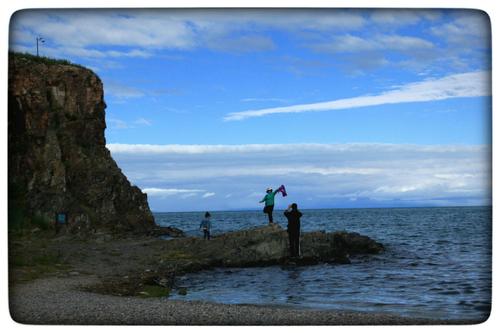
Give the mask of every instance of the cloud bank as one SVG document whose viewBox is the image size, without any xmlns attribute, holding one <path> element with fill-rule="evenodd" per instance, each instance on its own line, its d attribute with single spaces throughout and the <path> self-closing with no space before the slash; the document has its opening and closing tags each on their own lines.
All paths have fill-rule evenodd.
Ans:
<svg viewBox="0 0 500 333">
<path fill-rule="evenodd" d="M 146 9 L 82 10 L 50 10 L 27 10 L 18 12 L 13 16 L 11 36 L 17 50 L 21 50 L 21 45 L 32 44 L 34 38 L 39 34 L 52 41 L 52 46 L 45 45 L 45 51 L 54 54 L 66 54 L 92 58 L 134 57 L 145 58 L 152 56 L 159 49 L 180 50 L 191 50 L 203 47 L 215 50 L 234 52 L 246 52 L 272 50 L 275 44 L 267 35 L 254 33 L 255 27 L 260 27 L 257 31 L 270 28 L 291 31 L 296 31 L 301 29 L 321 31 L 352 29 L 356 30 L 367 24 L 362 12 L 350 10 L 272 10 L 220 10 L 214 9 L 192 10 L 150 10 Z M 131 48 L 124 51 L 98 49 L 102 46 L 123 47 Z"/>
<path fill-rule="evenodd" d="M 136 58 L 150 58 L 169 51 L 179 52 L 206 49 L 214 51 L 234 53 L 263 52 L 281 49 L 282 43 L 271 31 L 289 35 L 288 39 L 299 47 L 321 53 L 335 54 L 349 52 L 349 57 L 336 57 L 334 61 L 351 73 L 364 74 L 368 70 L 390 65 L 413 70 L 432 69 L 438 72 L 451 68 L 461 71 L 489 67 L 481 51 L 490 47 L 490 24 L 488 16 L 480 11 L 466 10 L 425 10 L 417 9 L 405 10 L 383 9 L 372 10 L 350 9 L 205 9 L 198 10 L 174 9 L 134 9 L 68 10 L 44 9 L 40 10 L 25 10 L 15 13 L 11 21 L 10 49 L 22 52 L 34 52 L 33 41 L 40 34 L 47 40 L 42 51 L 44 55 L 54 57 L 80 57 L 95 62 L 101 62 L 105 59 Z M 410 29 L 420 29 L 419 25 L 424 25 L 423 33 L 417 36 Z"/>
<path fill-rule="evenodd" d="M 224 118 L 225 121 L 233 121 L 256 117 L 260 117 L 273 114 L 328 111 L 380 105 L 416 102 L 426 102 L 443 100 L 453 98 L 474 97 L 487 96 L 491 95 L 491 72 L 485 71 L 471 72 L 451 75 L 442 78 L 410 83 L 376 95 L 364 96 L 342 99 L 318 103 L 294 105 L 290 106 L 270 108 L 229 113 Z"/>
<path fill-rule="evenodd" d="M 259 201 L 268 186 L 276 187 L 285 184 L 289 193 L 289 197 L 277 199 L 277 208 L 282 208 L 291 202 L 297 202 L 305 208 L 415 206 L 476 205 L 491 204 L 491 176 L 490 146 L 480 145 L 418 145 L 358 143 L 354 144 L 277 144 L 229 145 L 147 145 L 107 144 L 113 157 L 130 180 L 148 193 L 149 202 L 154 211 L 164 211 L 260 209 Z"/>
</svg>

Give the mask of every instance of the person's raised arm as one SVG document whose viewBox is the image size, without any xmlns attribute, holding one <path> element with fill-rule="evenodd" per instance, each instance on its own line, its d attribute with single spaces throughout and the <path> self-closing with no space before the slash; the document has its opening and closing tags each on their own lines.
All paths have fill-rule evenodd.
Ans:
<svg viewBox="0 0 500 333">
<path fill-rule="evenodd" d="M 287 218 L 290 214 L 291 210 L 291 205 L 288 205 L 287 209 L 284 211 L 284 214 Z"/>
</svg>

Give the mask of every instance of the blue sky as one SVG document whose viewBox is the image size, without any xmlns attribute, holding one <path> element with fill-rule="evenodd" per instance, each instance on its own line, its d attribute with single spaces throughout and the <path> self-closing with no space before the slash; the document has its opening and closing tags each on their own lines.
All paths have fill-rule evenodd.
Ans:
<svg viewBox="0 0 500 333">
<path fill-rule="evenodd" d="M 130 181 L 148 193 L 150 205 L 154 211 L 240 209 L 259 209 L 258 202 L 268 186 L 286 185 L 291 196 L 277 200 L 278 209 L 294 201 L 307 208 L 472 205 L 490 204 L 491 198 L 490 166 L 491 68 L 490 25 L 488 17 L 479 11 L 440 10 L 275 10 L 69 10 L 23 11 L 15 14 L 11 22 L 10 46 L 12 50 L 35 53 L 35 36 L 40 35 L 47 41 L 41 47 L 41 55 L 69 59 L 93 69 L 103 81 L 105 92 L 108 148 Z"/>
</svg>

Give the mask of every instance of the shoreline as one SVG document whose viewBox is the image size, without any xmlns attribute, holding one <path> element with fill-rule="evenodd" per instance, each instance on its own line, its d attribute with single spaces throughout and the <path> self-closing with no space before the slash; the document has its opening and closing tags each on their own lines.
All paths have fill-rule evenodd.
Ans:
<svg viewBox="0 0 500 333">
<path fill-rule="evenodd" d="M 325 210 L 361 210 L 368 209 L 366 210 L 383 209 L 431 209 L 435 208 L 439 209 L 444 208 L 488 208 L 492 209 L 492 205 L 456 205 L 454 206 L 400 206 L 378 207 L 340 207 L 318 208 L 301 208 L 300 211 Z M 247 209 L 216 210 L 211 210 L 211 212 L 222 213 L 255 212 L 262 213 L 262 209 L 249 208 Z M 152 211 L 152 214 L 188 214 L 193 213 L 200 214 L 206 212 L 206 210 L 197 210 L 193 211 Z M 287 209 L 284 205 L 283 207 L 274 209 L 274 212 L 281 212 Z"/>
<path fill-rule="evenodd" d="M 25 324 L 37 324 L 152 325 L 399 325 L 476 324 L 488 319 L 458 320 L 409 317 L 387 312 L 358 312 L 350 310 L 332 310 L 265 304 L 225 304 L 199 300 L 175 300 L 165 297 L 171 290 L 177 276 L 213 267 L 251 267 L 252 261 L 223 261 L 229 258 L 233 260 L 246 258 L 241 252 L 262 244 L 262 240 L 274 239 L 280 242 L 283 231 L 274 227 L 265 227 L 258 230 L 246 230 L 216 238 L 211 242 L 189 237 L 166 241 L 150 236 L 128 236 L 123 238 L 102 232 L 93 234 L 92 238 L 66 234 L 55 236 L 39 231 L 28 233 L 22 237 L 9 236 L 9 305 L 11 316 L 18 322 Z M 318 245 L 324 234 L 316 232 L 309 234 Z M 353 239 L 375 246 L 374 242 L 356 235 Z M 268 251 L 269 246 L 255 248 Z M 206 257 L 200 258 L 196 253 L 204 253 Z M 247 243 L 253 240 L 260 240 L 252 245 Z M 381 250 L 377 245 L 374 250 Z"/>
<path fill-rule="evenodd" d="M 291 309 L 285 306 L 242 304 L 226 304 L 198 301 L 169 300 L 168 298 L 143 298 L 135 296 L 116 296 L 99 294 L 82 290 L 86 286 L 95 282 L 99 278 L 93 274 L 86 276 L 58 277 L 43 278 L 13 286 L 9 292 L 10 314 L 16 322 L 27 324 L 115 325 L 441 325 L 445 324 L 462 325 L 477 324 L 481 321 L 419 318 L 410 318 L 384 313 L 376 313 L 328 310 L 302 309 Z"/>
</svg>

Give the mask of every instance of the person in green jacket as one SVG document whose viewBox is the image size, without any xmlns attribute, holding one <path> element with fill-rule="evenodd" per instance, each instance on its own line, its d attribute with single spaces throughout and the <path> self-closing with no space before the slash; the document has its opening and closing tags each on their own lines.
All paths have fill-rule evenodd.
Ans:
<svg viewBox="0 0 500 333">
<path fill-rule="evenodd" d="M 272 217 L 274 206 L 274 200 L 275 196 L 278 191 L 278 190 L 273 191 L 273 189 L 269 187 L 266 191 L 266 195 L 265 196 L 259 203 L 265 202 L 265 208 L 264 206 L 263 212 L 267 214 L 269 220 L 269 224 L 273 224 L 273 215 Z"/>
</svg>

